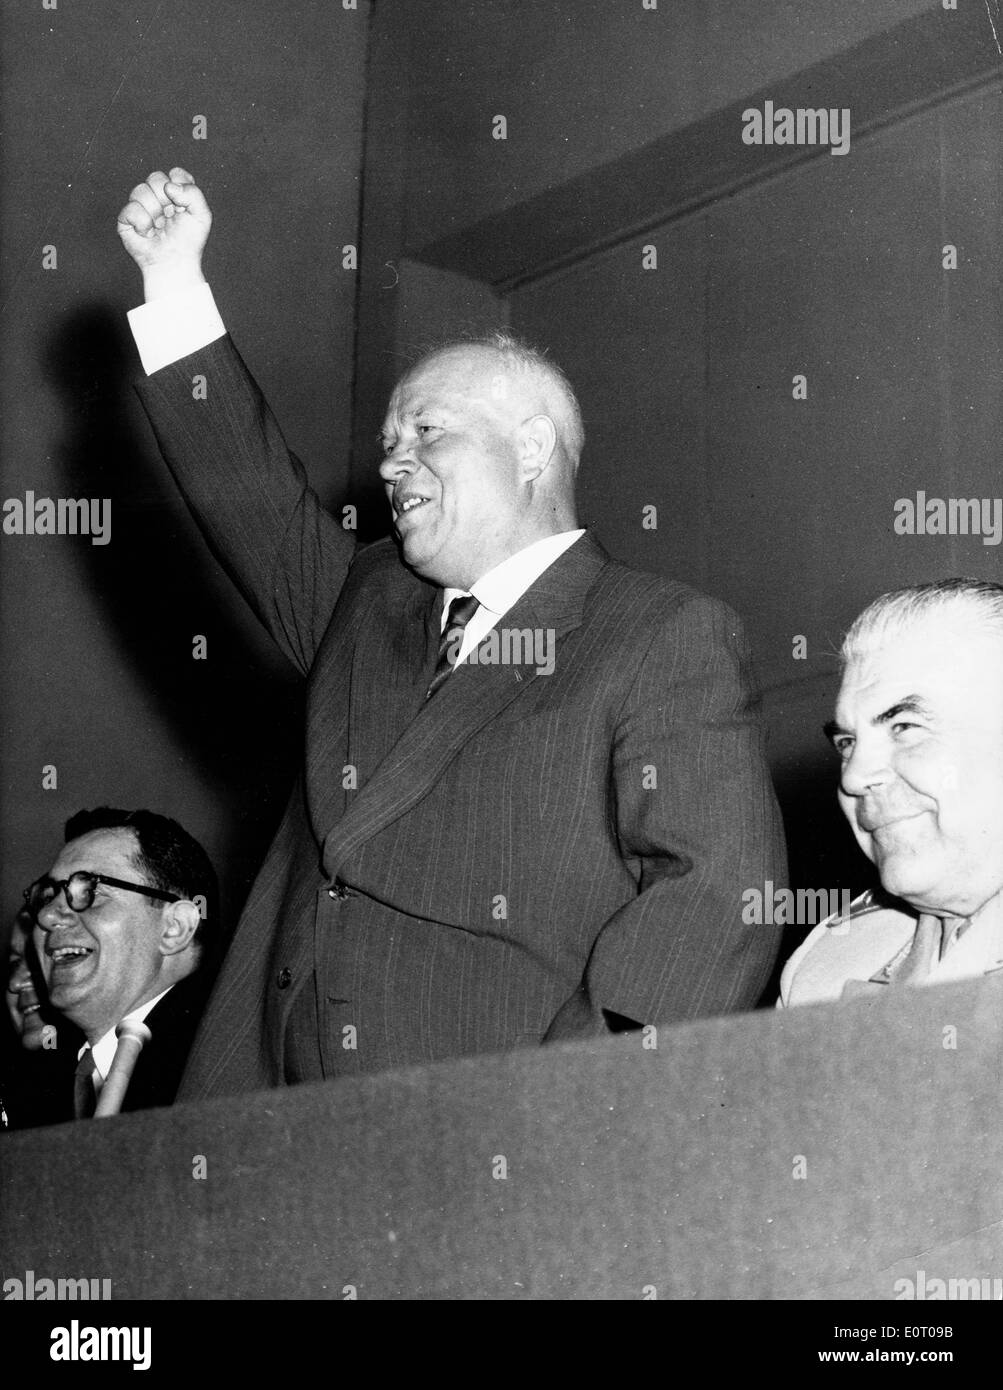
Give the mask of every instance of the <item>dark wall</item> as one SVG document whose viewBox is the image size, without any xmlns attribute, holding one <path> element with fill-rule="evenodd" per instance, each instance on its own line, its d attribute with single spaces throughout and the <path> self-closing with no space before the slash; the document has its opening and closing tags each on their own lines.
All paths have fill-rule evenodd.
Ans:
<svg viewBox="0 0 1003 1390">
<path fill-rule="evenodd" d="M 546 340 L 582 390 L 590 438 L 583 472 L 582 511 L 616 553 L 642 566 L 678 576 L 727 600 L 744 617 L 765 691 L 774 769 L 786 806 L 796 873 L 817 886 L 865 885 L 868 871 L 834 807 L 835 766 L 821 733 L 836 691 L 833 655 L 849 622 L 870 600 L 889 588 L 961 573 L 999 579 L 1001 551 L 978 536 L 896 536 L 894 505 L 901 497 L 999 497 L 1003 326 L 998 230 L 1003 220 L 999 170 L 1003 153 L 1003 104 L 995 84 L 865 137 L 844 157 L 823 156 L 688 218 L 659 227 L 514 293 L 511 321 L 531 337 Z M 959 246 L 959 270 L 943 270 L 942 246 Z M 807 400 L 793 399 L 793 374 L 807 376 Z M 658 270 L 642 269 L 644 245 L 657 248 Z M 643 505 L 657 505 L 657 531 L 643 526 Z M 798 635 L 808 639 L 805 659 L 794 658 Z"/>
<path fill-rule="evenodd" d="M 642 145 L 693 123 L 768 81 L 776 81 L 939 4 L 939 0 L 760 0 L 662 0 L 657 9 L 644 9 L 640 0 L 409 0 L 406 5 L 383 4 L 379 24 L 393 27 L 396 43 L 408 46 L 408 156 L 405 169 L 407 245 L 414 252 L 455 228 L 464 227 L 626 155 Z M 508 115 L 508 137 L 503 143 L 490 138 L 495 113 Z"/>
<path fill-rule="evenodd" d="M 206 269 L 229 325 L 325 497 L 340 497 L 347 471 L 354 322 L 355 273 L 341 271 L 341 245 L 357 241 L 367 4 L 352 12 L 325 0 L 270 5 L 198 0 L 89 0 L 88 5 L 5 5 L 3 95 L 3 212 L 2 497 L 111 497 L 112 542 L 99 548 L 80 536 L 0 536 L 4 665 L 0 901 L 12 906 L 21 885 L 51 863 L 67 814 L 93 803 L 144 804 L 178 816 L 221 863 L 231 905 L 243 891 L 279 809 L 297 757 L 298 691 L 205 549 L 163 467 L 129 382 L 140 373 L 124 314 L 141 299 L 140 276 L 119 246 L 114 221 L 132 186 L 154 168 L 183 164 L 203 183 L 216 217 Z M 207 636 L 208 660 L 192 660 L 194 635 Z M 42 790 L 44 765 L 57 767 L 58 788 Z M 57 247 L 57 269 L 41 268 L 45 245 Z M 192 138 L 195 115 L 207 118 L 207 139 Z"/>
</svg>

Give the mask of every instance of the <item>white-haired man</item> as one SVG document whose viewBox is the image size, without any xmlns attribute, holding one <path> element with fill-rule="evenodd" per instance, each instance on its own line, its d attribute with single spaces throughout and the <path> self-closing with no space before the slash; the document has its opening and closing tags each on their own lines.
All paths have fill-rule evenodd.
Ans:
<svg viewBox="0 0 1003 1390">
<path fill-rule="evenodd" d="M 800 1004 L 881 991 L 889 985 L 947 982 L 1003 969 L 1003 585 L 954 578 L 888 593 L 871 604 L 854 623 L 843 644 L 844 671 L 834 718 L 826 730 L 842 760 L 839 800 L 860 845 L 879 870 L 881 888 L 858 899 L 844 917 L 833 917 L 817 926 L 786 964 L 781 981 L 781 1005 Z"/>
<path fill-rule="evenodd" d="M 193 1098 L 507 1049 L 600 1030 L 608 1023 L 676 1020 L 756 1004 L 776 949 L 773 933 L 741 921 L 742 886 L 784 873 L 783 841 L 750 692 L 738 619 L 720 604 L 673 582 L 618 566 L 577 523 L 573 481 L 584 435 L 570 385 L 548 359 L 504 336 L 450 346 L 423 358 L 394 389 L 384 421 L 380 469 L 396 538 L 362 549 L 319 504 L 223 327 L 199 267 L 211 219 L 204 196 L 184 169 L 137 184 L 118 219 L 121 241 L 142 270 L 147 303 L 131 316 L 149 378 L 139 390 L 165 455 L 205 533 L 287 657 L 308 683 L 305 771 L 246 906 L 181 1095 Z M 193 373 L 206 381 L 204 399 L 192 398 Z"/>
</svg>

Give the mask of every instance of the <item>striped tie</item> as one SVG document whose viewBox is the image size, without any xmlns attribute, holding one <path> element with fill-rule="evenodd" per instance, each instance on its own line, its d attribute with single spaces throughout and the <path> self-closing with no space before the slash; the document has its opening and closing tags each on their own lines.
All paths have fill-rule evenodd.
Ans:
<svg viewBox="0 0 1003 1390">
<path fill-rule="evenodd" d="M 447 678 L 457 657 L 462 643 L 464 630 L 479 606 L 479 601 L 472 595 L 457 597 L 451 602 L 440 642 L 435 671 L 425 696 L 426 700 L 430 699 Z"/>
</svg>

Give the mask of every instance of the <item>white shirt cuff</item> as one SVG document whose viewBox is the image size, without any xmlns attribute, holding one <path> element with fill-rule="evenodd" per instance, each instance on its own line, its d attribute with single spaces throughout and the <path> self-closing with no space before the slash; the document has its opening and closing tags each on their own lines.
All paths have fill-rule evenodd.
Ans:
<svg viewBox="0 0 1003 1390">
<path fill-rule="evenodd" d="M 178 293 L 157 299 L 129 311 L 128 319 L 144 370 L 148 375 L 194 352 L 225 335 L 226 330 L 208 284 L 203 283 Z"/>
</svg>

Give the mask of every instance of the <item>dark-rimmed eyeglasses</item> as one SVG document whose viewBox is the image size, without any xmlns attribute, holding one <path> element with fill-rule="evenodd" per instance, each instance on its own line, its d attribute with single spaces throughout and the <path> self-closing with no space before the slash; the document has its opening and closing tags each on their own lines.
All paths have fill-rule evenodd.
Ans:
<svg viewBox="0 0 1003 1390">
<path fill-rule="evenodd" d="M 60 893 L 64 893 L 68 907 L 75 912 L 82 912 L 93 906 L 96 888 L 99 883 L 141 894 L 148 897 L 168 902 L 182 901 L 181 896 L 147 886 L 88 871 L 75 871 L 68 879 L 56 880 L 44 875 L 23 892 L 26 908 L 33 920 L 37 920 L 39 912 L 56 898 Z"/>
</svg>

